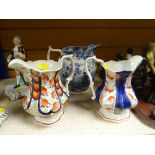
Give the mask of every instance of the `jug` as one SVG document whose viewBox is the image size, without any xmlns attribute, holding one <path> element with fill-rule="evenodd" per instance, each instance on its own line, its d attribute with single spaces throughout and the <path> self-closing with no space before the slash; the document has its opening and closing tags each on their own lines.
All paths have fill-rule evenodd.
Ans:
<svg viewBox="0 0 155 155">
<path fill-rule="evenodd" d="M 88 90 L 90 82 L 87 73 L 86 75 L 85 64 L 85 60 L 90 57 L 94 56 L 94 53 L 97 47 L 101 45 L 94 44 L 90 44 L 92 45 L 84 46 L 69 46 L 62 49 L 54 49 L 50 47 L 49 48 L 47 56 L 48 61 L 50 58 L 50 53 L 51 51 L 56 52 L 60 52 L 61 56 L 63 56 L 73 54 L 73 58 L 75 65 L 75 70 L 73 78 L 69 85 L 69 88 L 70 92 L 75 93 L 82 93 L 87 90 Z M 71 63 L 66 58 L 63 63 L 63 66 L 60 73 L 61 79 L 63 83 L 67 80 L 66 79 L 71 71 Z M 95 79 L 96 71 L 96 63 L 92 58 L 88 63 L 91 76 L 92 76 L 93 80 Z"/>
<path fill-rule="evenodd" d="M 100 109 L 98 111 L 102 118 L 109 121 L 115 122 L 119 122 L 127 120 L 130 116 L 130 109 L 135 107 L 137 105 L 138 101 L 136 97 L 131 84 L 131 80 L 134 72 L 136 69 L 141 63 L 143 59 L 143 57 L 136 55 L 138 56 L 133 56 L 127 60 L 117 61 L 113 61 L 113 60 L 106 62 L 102 60 L 95 57 L 89 58 L 86 61 L 86 71 L 90 79 L 91 84 L 90 85 L 93 94 L 92 99 L 94 100 L 96 99 L 101 105 Z M 95 94 L 95 92 L 93 87 L 94 83 L 91 76 L 87 66 L 87 61 L 90 59 L 94 59 L 95 61 L 100 63 L 103 67 L 105 71 L 105 82 L 100 85 L 97 89 Z"/>
<path fill-rule="evenodd" d="M 64 113 L 63 109 L 69 98 L 68 84 L 72 79 L 74 72 L 74 65 L 72 55 L 66 55 L 68 56 L 63 56 L 59 61 L 49 60 L 41 60 L 24 62 L 23 60 L 17 59 L 12 60 L 9 64 L 9 67 L 14 69 L 18 69 L 23 77 L 25 81 L 25 85 L 24 85 L 19 88 L 23 92 L 24 92 L 23 102 L 23 106 L 25 110 L 26 111 L 30 114 L 34 116 L 34 121 L 39 124 L 47 126 L 56 124 L 61 118 Z M 65 87 L 62 83 L 59 76 L 59 72 L 62 67 L 62 63 L 65 58 L 66 58 L 70 59 L 73 69 L 69 76 L 66 80 L 67 81 Z"/>
</svg>

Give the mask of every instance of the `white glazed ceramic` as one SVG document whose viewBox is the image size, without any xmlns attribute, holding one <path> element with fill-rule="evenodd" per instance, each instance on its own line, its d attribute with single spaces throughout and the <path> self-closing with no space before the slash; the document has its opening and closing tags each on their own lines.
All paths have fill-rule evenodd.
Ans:
<svg viewBox="0 0 155 155">
<path fill-rule="evenodd" d="M 14 69 L 18 69 L 19 70 L 21 75 L 23 76 L 25 81 L 25 85 L 19 87 L 18 90 L 24 92 L 23 106 L 24 108 L 29 114 L 34 115 L 34 118 L 35 122 L 45 126 L 52 125 L 56 124 L 61 118 L 64 113 L 63 108 L 65 103 L 68 101 L 69 97 L 68 85 L 72 78 L 74 73 L 73 69 L 71 73 L 70 75 L 67 79 L 66 85 L 64 86 L 61 81 L 59 76 L 59 72 L 62 67 L 62 63 L 64 58 L 66 58 L 66 57 L 70 59 L 74 69 L 74 65 L 72 57 L 72 55 L 62 57 L 59 61 L 49 60 L 43 60 L 33 61 L 24 62 L 23 60 L 17 59 L 12 60 L 9 64 L 9 67 Z"/>
<path fill-rule="evenodd" d="M 138 101 L 132 88 L 131 83 L 132 76 L 137 67 L 139 66 L 143 59 L 141 56 L 133 56 L 127 60 L 119 61 L 113 61 L 113 60 L 106 62 L 102 62 L 104 61 L 96 58 L 97 57 L 92 57 L 92 59 L 93 59 L 100 63 L 105 70 L 105 83 L 102 83 L 97 89 L 95 94 L 95 92 L 93 87 L 94 83 L 93 84 L 92 78 L 87 67 L 87 62 L 86 64 L 86 70 L 91 82 L 90 87 L 93 93 L 92 99 L 96 99 L 101 105 L 101 106 L 98 112 L 102 117 L 103 119 L 108 120 L 114 122 L 121 122 L 127 120 L 130 116 L 130 109 L 135 107 L 137 105 Z M 91 58 L 88 58 L 87 61 L 91 59 Z"/>
</svg>

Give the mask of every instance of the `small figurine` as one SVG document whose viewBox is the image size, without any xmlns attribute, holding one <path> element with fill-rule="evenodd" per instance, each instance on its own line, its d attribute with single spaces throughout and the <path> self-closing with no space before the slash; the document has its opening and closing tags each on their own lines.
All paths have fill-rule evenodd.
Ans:
<svg viewBox="0 0 155 155">
<path fill-rule="evenodd" d="M 21 38 L 19 36 L 15 36 L 13 39 L 13 42 L 15 46 L 14 47 L 12 50 L 11 55 L 8 56 L 7 61 L 9 62 L 13 59 L 19 59 L 26 60 L 26 54 L 25 49 L 21 43 Z"/>
<path fill-rule="evenodd" d="M 11 53 L 7 58 L 7 62 L 9 62 L 14 59 L 17 59 L 26 60 L 26 52 L 24 47 L 21 43 L 21 38 L 19 36 L 15 36 L 13 39 L 13 42 L 15 46 L 14 47 L 11 52 Z M 23 78 L 22 76 L 18 70 L 16 70 L 16 74 L 17 82 L 15 88 L 19 87 L 21 83 L 22 85 L 24 81 L 23 82 Z"/>
<path fill-rule="evenodd" d="M 24 78 L 20 71 L 20 70 L 17 69 L 15 70 L 16 74 L 16 83 L 8 85 L 5 87 L 4 94 L 9 97 L 10 100 L 14 102 L 14 101 L 18 101 L 17 100 L 22 98 L 24 95 L 24 93 L 22 89 L 20 89 L 20 85 L 21 86 L 26 83 L 25 82 Z M 26 60 L 26 54 L 25 49 L 21 43 L 21 38 L 19 36 L 15 36 L 13 39 L 13 42 L 15 46 L 14 47 L 11 52 L 11 53 L 7 58 L 7 62 L 11 62 L 12 60 L 17 59 Z"/>
</svg>

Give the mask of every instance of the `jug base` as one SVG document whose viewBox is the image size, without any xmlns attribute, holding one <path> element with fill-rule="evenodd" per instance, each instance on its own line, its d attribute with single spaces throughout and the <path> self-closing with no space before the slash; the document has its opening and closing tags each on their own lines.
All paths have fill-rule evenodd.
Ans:
<svg viewBox="0 0 155 155">
<path fill-rule="evenodd" d="M 62 108 L 60 111 L 51 115 L 47 117 L 41 117 L 35 116 L 34 118 L 34 122 L 40 125 L 45 126 L 53 126 L 57 124 L 57 122 L 58 124 L 60 120 L 61 120 L 64 113 L 64 111 Z"/>
<path fill-rule="evenodd" d="M 130 118 L 130 110 L 129 109 L 123 110 L 125 111 L 120 114 L 114 114 L 113 110 L 105 109 L 101 108 L 97 111 L 99 114 L 104 120 L 116 123 L 120 123 L 126 121 Z"/>
</svg>

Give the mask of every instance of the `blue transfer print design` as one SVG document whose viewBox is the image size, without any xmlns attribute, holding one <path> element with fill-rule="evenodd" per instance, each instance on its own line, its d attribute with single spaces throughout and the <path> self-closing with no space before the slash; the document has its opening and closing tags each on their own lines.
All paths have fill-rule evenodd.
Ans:
<svg viewBox="0 0 155 155">
<path fill-rule="evenodd" d="M 85 60 L 90 57 L 94 56 L 95 49 L 100 45 L 92 44 L 88 46 L 70 46 L 63 48 L 63 55 L 73 54 L 73 58 L 75 62 L 75 71 L 73 79 L 70 83 L 69 85 L 69 89 L 72 91 L 84 91 L 88 89 L 89 87 L 90 82 L 85 70 Z M 71 71 L 71 62 L 68 60 L 63 62 L 63 67 L 60 74 L 62 82 L 65 83 L 66 79 Z M 95 78 L 96 72 L 96 63 L 94 60 L 90 60 L 88 65 L 89 67 L 90 73 L 94 81 Z"/>
<path fill-rule="evenodd" d="M 95 99 L 98 103 L 99 101 L 100 95 L 103 89 L 104 89 L 106 77 L 104 68 L 102 68 L 101 73 L 103 76 L 103 81 L 99 87 L 97 88 L 96 93 L 96 99 Z"/>
</svg>

